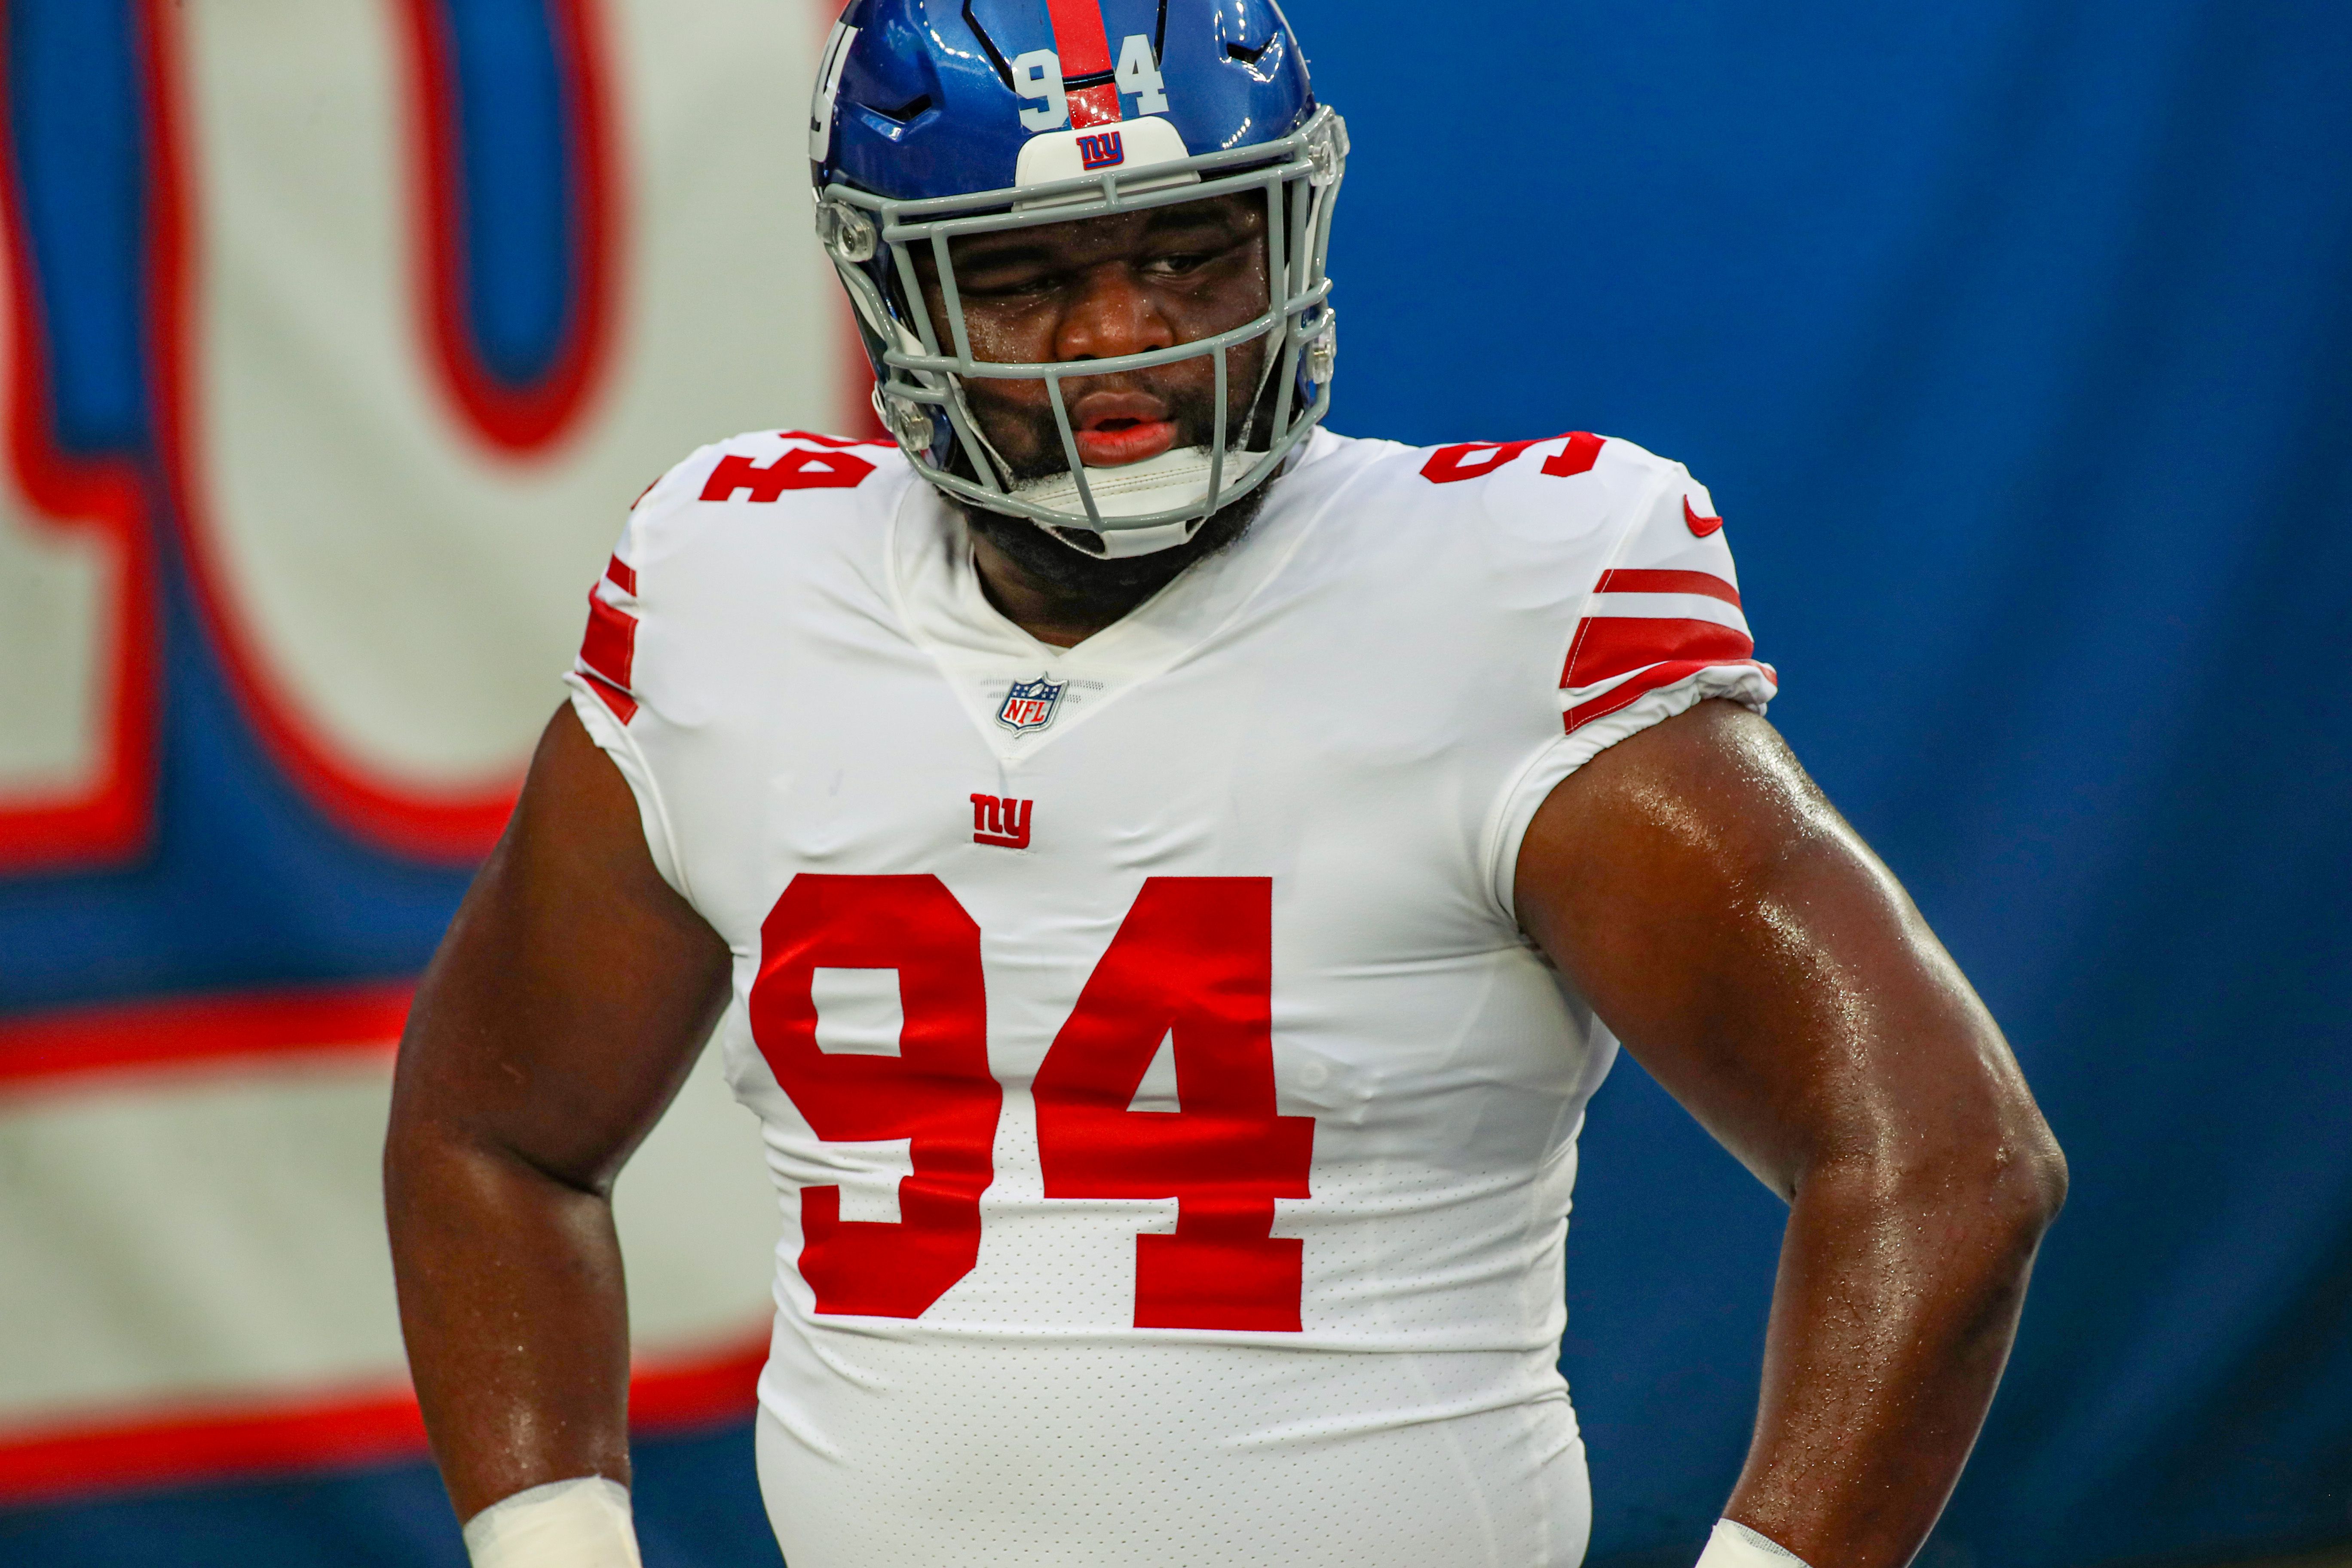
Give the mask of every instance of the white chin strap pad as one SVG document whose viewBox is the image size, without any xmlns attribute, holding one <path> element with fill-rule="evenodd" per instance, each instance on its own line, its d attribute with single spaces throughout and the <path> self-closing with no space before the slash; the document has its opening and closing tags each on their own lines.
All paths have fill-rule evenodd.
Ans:
<svg viewBox="0 0 2352 1568">
<path fill-rule="evenodd" d="M 1112 468 L 1089 468 L 1085 470 L 1087 487 L 1104 528 L 1093 531 L 1079 524 L 1056 525 L 1074 532 L 1094 531 L 1104 546 L 1102 558 L 1121 559 L 1152 553 L 1186 542 L 1197 530 L 1203 517 L 1133 528 L 1117 527 L 1118 521 L 1180 509 L 1207 506 L 1212 463 L 1209 447 L 1178 448 L 1140 462 Z M 1013 492 L 1023 500 L 1084 517 L 1087 510 L 1075 476 L 1066 472 L 1020 485 Z M 1245 466 L 1247 454 L 1228 453 L 1227 467 Z"/>
<path fill-rule="evenodd" d="M 472 1568 L 642 1568 L 628 1489 L 604 1477 L 587 1477 L 550 1483 L 510 1495 L 477 1514 L 464 1527 L 463 1534 Z"/>
<path fill-rule="evenodd" d="M 1696 1568 L 1807 1568 L 1804 1561 L 1759 1532 L 1727 1519 L 1719 1520 Z"/>
<path fill-rule="evenodd" d="M 1106 531 L 1092 535 L 1104 546 L 1097 559 L 1123 559 L 1154 553 L 1187 542 L 1197 531 L 1200 524 L 1196 521 L 1170 523 L 1143 528 Z M 1086 533 L 1085 530 L 1071 528 L 1065 532 Z"/>
</svg>

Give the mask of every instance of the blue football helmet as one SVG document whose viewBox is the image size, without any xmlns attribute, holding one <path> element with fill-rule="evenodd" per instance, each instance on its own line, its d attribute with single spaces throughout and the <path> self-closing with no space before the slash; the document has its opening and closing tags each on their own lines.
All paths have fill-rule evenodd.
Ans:
<svg viewBox="0 0 2352 1568">
<path fill-rule="evenodd" d="M 850 296 L 877 379 L 875 404 L 884 424 L 929 482 L 990 510 L 1025 517 L 1089 554 L 1124 558 L 1187 542 L 1213 512 L 1265 481 L 1328 411 L 1336 341 L 1325 255 L 1348 142 L 1340 117 L 1314 100 L 1300 46 L 1274 0 L 852 0 L 826 42 L 813 100 L 809 141 L 820 237 Z M 1231 331 L 1147 353 L 1065 363 L 1010 363 L 975 360 L 967 336 L 950 248 L 951 238 L 1254 192 L 1265 203 L 1270 299 L 1261 315 Z M 1086 468 L 1073 436 L 1062 383 L 1205 357 L 1214 359 L 1216 416 L 1212 443 L 1118 468 Z M 971 415 L 964 387 L 972 377 L 1032 379 L 1046 384 L 1068 472 L 1018 481 Z M 1261 382 L 1238 428 L 1227 427 L 1228 358 L 1237 347 L 1263 339 Z M 950 342 L 940 342 L 924 301 L 913 255 L 927 247 L 935 261 Z"/>
</svg>

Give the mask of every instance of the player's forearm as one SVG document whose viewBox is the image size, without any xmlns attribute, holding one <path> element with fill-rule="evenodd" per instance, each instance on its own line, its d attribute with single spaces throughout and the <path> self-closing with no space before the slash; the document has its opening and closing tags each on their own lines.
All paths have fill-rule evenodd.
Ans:
<svg viewBox="0 0 2352 1568">
<path fill-rule="evenodd" d="M 627 1485 L 626 1406 L 628 1338 L 621 1257 L 606 1196 L 563 1184 L 516 1159 L 396 1119 L 385 1162 L 388 1215 L 404 1336 L 435 1455 L 460 1520 L 518 1490 L 559 1479 L 598 1474 Z"/>
<path fill-rule="evenodd" d="M 1948 1500 L 1982 1423 L 2013 1339 L 2034 1251 L 2060 1201 L 2064 1175 L 2053 1155 L 1995 1153 L 1976 1169 L 1866 1160 L 1816 1173 L 1798 1190 L 1781 1254 L 1755 1441 L 1726 1515 L 1770 1537 L 1817 1568 L 1899 1568 L 1916 1554 Z"/>
</svg>

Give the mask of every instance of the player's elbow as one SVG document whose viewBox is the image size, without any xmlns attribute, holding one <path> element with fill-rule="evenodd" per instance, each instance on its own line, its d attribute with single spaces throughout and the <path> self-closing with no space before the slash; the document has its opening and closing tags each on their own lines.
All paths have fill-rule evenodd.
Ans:
<svg viewBox="0 0 2352 1568">
<path fill-rule="evenodd" d="M 1907 1209 L 1934 1211 L 1962 1232 L 1972 1233 L 1995 1251 L 2030 1258 L 2063 1205 L 2069 1176 L 2064 1154 L 2038 1109 L 2021 1090 L 2012 1102 L 2003 1104 L 1969 1137 L 1908 1162 L 1897 1180 Z"/>
<path fill-rule="evenodd" d="M 2068 1176 L 2064 1154 L 2022 1084 L 2011 1081 L 1904 1108 L 1887 1107 L 1809 1173 L 1800 1187 L 1862 1219 L 1870 1215 L 1946 1237 L 1966 1237 L 1995 1254 L 2031 1256 L 2065 1202 Z"/>
<path fill-rule="evenodd" d="M 2065 1156 L 2016 1067 L 2004 1049 L 1998 1059 L 2007 1070 L 1991 1073 L 1983 1129 L 1974 1141 L 1976 1157 L 1970 1161 L 1984 1202 L 2007 1222 L 2020 1242 L 2029 1248 L 2037 1244 L 2062 1210 L 2067 1192 L 2068 1170 Z"/>
<path fill-rule="evenodd" d="M 2069 1173 L 2065 1154 L 2038 1110 L 2029 1102 L 2023 1108 L 2023 1113 L 2007 1131 L 2000 1155 L 2001 1184 L 2018 1215 L 2020 1226 L 2037 1242 L 2062 1211 L 2068 1192 Z"/>
</svg>

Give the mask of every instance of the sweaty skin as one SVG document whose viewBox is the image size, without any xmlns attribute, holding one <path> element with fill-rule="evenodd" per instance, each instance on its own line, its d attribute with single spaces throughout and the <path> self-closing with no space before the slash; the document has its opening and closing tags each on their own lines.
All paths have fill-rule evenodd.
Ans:
<svg viewBox="0 0 2352 1568">
<path fill-rule="evenodd" d="M 1153 351 L 1242 327 L 1265 309 L 1269 285 L 1263 206 L 1249 198 L 1229 196 L 1079 222 L 960 238 L 951 249 L 968 339 L 976 358 L 1003 363 L 1076 363 Z M 1018 520 L 975 520 L 972 535 L 983 587 L 999 610 L 1049 645 L 1070 647 L 1135 608 L 1199 557 L 1231 542 L 1223 513 L 1185 546 L 1120 562 L 1091 562 Z M 1109 468 L 1158 456 L 1175 446 L 1204 446 L 1213 439 L 1214 369 L 1199 356 L 1140 372 L 1068 379 L 1063 388 L 1075 441 L 1087 468 Z M 1059 473 L 1067 468 L 1045 386 L 1034 380 L 975 378 L 966 386 L 969 402 L 997 452 L 1021 479 Z M 1265 363 L 1262 338 L 1230 353 L 1226 412 L 1229 433 L 1241 429 Z M 921 251 L 917 268 L 939 341 L 950 341 L 936 265 Z"/>
<path fill-rule="evenodd" d="M 1894 1568 L 1910 1562 L 1942 1510 L 1977 1435 L 2008 1354 L 2038 1242 L 2063 1200 L 2066 1166 L 1995 1023 L 1894 878 L 1829 804 L 1767 721 L 1730 703 L 1711 700 L 1606 750 L 1556 788 L 1532 821 L 1517 863 L 1516 899 L 1522 924 L 1645 1068 L 1790 1208 L 1773 1299 L 1755 1438 L 1726 1513 L 1822 1568 Z"/>
<path fill-rule="evenodd" d="M 1244 325 L 1265 310 L 1268 292 L 1265 207 L 1251 197 L 1227 196 L 1083 221 L 960 237 L 950 246 L 968 341 L 976 360 L 1010 363 L 1073 363 L 1143 353 L 1203 339 Z M 1068 379 L 1063 385 L 1076 444 L 1087 467 L 1113 467 L 1157 457 L 1177 444 L 1206 444 L 1214 392 L 1214 365 L 1203 355 L 1139 372 Z M 1045 385 L 1037 380 L 976 378 L 967 384 L 967 397 L 999 453 L 1022 476 L 1061 471 L 1066 465 Z M 1263 337 L 1231 351 L 1228 384 L 1229 418 L 1245 408 L 1264 362 Z M 927 249 L 918 253 L 917 269 L 937 338 L 952 342 L 936 265 Z M 1180 429 L 1186 413 L 1198 428 Z"/>
<path fill-rule="evenodd" d="M 1753 1444 L 1727 1512 L 1822 1568 L 1900 1568 L 1922 1543 L 1958 1478 L 2007 1356 L 2036 1245 L 2063 1197 L 2065 1166 L 1995 1025 L 1889 873 L 1829 805 L 1764 720 L 1709 701 L 1615 745 L 1558 786 L 1530 824 L 1516 870 L 1520 921 L 1644 1067 L 1790 1206 Z M 614 1177 L 675 1095 L 728 996 L 728 948 L 654 870 L 629 788 L 566 706 L 544 734 L 511 824 L 474 884 L 422 984 L 402 1046 L 385 1156 L 387 1204 L 404 1334 L 436 1456 L 460 1519 L 526 1487 L 593 1473 L 627 1483 L 625 1303 L 609 1200 Z M 975 349 L 998 361 L 1082 361 L 1200 339 L 1263 308 L 1263 249 L 1244 213 L 1209 220 L 1113 218 L 1018 235 L 1020 256 L 978 258 L 967 315 Z M 1030 571 L 976 533 L 975 562 L 995 607 L 1042 641 L 1070 647 L 1120 617 L 1186 563 L 1177 551 L 1156 581 L 1107 574 L 1094 585 Z M 1074 405 L 1105 437 L 1091 455 L 1137 461 L 1196 387 L 1181 364 L 1137 376 L 1072 381 Z M 999 382 L 974 388 L 974 409 L 1007 457 L 1035 458 L 1042 389 Z"/>
</svg>

